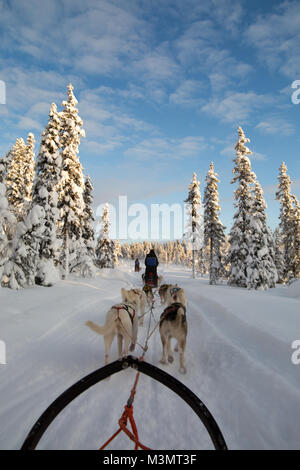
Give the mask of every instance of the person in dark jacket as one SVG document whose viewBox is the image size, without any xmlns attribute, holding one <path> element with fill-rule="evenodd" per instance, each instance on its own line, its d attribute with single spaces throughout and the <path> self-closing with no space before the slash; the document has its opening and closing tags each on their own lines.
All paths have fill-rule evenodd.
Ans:
<svg viewBox="0 0 300 470">
<path fill-rule="evenodd" d="M 135 272 L 139 272 L 140 270 L 140 265 L 138 257 L 135 261 Z"/>
<path fill-rule="evenodd" d="M 149 253 L 146 255 L 145 262 L 146 269 L 145 274 L 145 281 L 146 285 L 151 279 L 154 283 L 155 288 L 156 287 L 158 278 L 157 273 L 157 269 L 158 263 L 159 265 L 158 259 L 153 249 L 151 249 Z"/>
</svg>

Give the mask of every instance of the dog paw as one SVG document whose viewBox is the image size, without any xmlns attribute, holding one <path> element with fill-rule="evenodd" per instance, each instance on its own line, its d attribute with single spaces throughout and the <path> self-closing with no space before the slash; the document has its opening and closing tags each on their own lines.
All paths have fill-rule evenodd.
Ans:
<svg viewBox="0 0 300 470">
<path fill-rule="evenodd" d="M 187 371 L 185 367 L 180 367 L 179 372 L 182 374 L 186 374 Z"/>
<path fill-rule="evenodd" d="M 165 359 L 163 357 L 159 362 L 162 364 L 166 364 L 167 363 Z"/>
<path fill-rule="evenodd" d="M 168 360 L 171 364 L 174 360 L 173 356 L 169 355 L 168 358 Z"/>
<path fill-rule="evenodd" d="M 179 350 L 179 348 L 177 344 L 174 349 L 175 352 L 178 352 Z"/>
<path fill-rule="evenodd" d="M 130 346 L 129 350 L 131 351 L 129 352 L 133 352 L 135 349 L 135 344 L 132 343 Z"/>
</svg>

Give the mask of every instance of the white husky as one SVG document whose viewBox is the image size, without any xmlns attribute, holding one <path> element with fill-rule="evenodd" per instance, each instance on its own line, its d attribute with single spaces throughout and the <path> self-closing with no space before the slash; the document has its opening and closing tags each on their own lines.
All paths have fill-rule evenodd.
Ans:
<svg viewBox="0 0 300 470">
<path fill-rule="evenodd" d="M 143 324 L 144 317 L 145 311 L 145 306 L 147 303 L 147 296 L 143 289 L 134 288 L 136 289 L 130 289 L 129 291 L 122 290 L 124 289 L 121 290 L 122 300 L 125 301 L 124 297 L 123 296 L 123 292 L 125 291 L 126 293 L 127 298 L 132 301 L 137 305 L 137 309 L 140 313 L 141 317 L 140 322 L 141 327 Z"/>
<path fill-rule="evenodd" d="M 98 325 L 91 321 L 87 321 L 85 324 L 94 331 L 99 334 L 104 336 L 105 352 L 105 364 L 109 363 L 110 359 L 109 355 L 112 342 L 116 334 L 118 338 L 118 353 L 119 357 L 128 355 L 129 344 L 131 343 L 130 347 L 130 351 L 134 350 L 136 345 L 138 328 L 138 317 L 137 313 L 139 305 L 136 299 L 127 291 L 122 287 L 122 296 L 123 302 L 115 305 L 107 312 L 105 325 Z M 124 346 L 122 350 L 123 343 L 124 339 Z"/>
</svg>

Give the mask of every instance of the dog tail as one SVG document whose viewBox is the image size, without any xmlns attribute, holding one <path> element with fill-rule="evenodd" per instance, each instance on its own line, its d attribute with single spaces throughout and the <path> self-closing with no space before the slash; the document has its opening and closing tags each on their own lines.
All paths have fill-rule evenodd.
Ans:
<svg viewBox="0 0 300 470">
<path fill-rule="evenodd" d="M 102 326 L 103 325 L 99 325 L 91 321 L 88 321 L 84 324 L 87 326 L 92 330 L 97 333 L 104 336 L 113 331 L 115 325 L 113 324 L 115 323 L 107 323 Z"/>
</svg>

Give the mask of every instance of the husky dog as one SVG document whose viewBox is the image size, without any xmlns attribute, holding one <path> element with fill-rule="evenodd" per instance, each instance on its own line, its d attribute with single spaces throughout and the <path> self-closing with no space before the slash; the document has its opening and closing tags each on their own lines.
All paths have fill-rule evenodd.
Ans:
<svg viewBox="0 0 300 470">
<path fill-rule="evenodd" d="M 150 286 L 144 285 L 143 290 L 145 293 L 147 300 L 148 306 L 152 307 L 153 305 L 154 299 L 154 295 Z"/>
<path fill-rule="evenodd" d="M 160 361 L 163 365 L 167 363 L 167 355 L 169 363 L 174 360 L 171 348 L 171 338 L 176 338 L 177 344 L 175 351 L 179 349 L 180 351 L 180 367 L 179 371 L 182 373 L 186 373 L 186 369 L 184 363 L 184 354 L 186 343 L 187 330 L 186 311 L 186 296 L 184 290 L 177 287 L 177 291 L 172 293 L 172 289 L 168 290 L 168 294 L 167 298 L 168 306 L 161 315 L 160 320 L 160 327 L 159 327 L 163 350 L 162 353 L 162 357 Z"/>
<path fill-rule="evenodd" d="M 118 340 L 118 356 L 120 357 L 128 355 L 129 344 L 131 343 L 130 347 L 130 351 L 134 351 L 137 339 L 138 325 L 138 317 L 137 313 L 138 307 L 138 303 L 129 292 L 122 288 L 122 295 L 123 303 L 115 305 L 107 312 L 105 325 L 98 325 L 91 321 L 87 321 L 85 324 L 94 331 L 99 334 L 104 336 L 105 352 L 105 364 L 108 364 L 110 360 L 109 354 L 111 345 L 114 338 L 117 334 Z M 124 346 L 122 350 L 123 343 L 124 339 Z"/>
<path fill-rule="evenodd" d="M 129 300 L 131 300 L 136 303 L 137 307 L 137 311 L 139 311 L 141 316 L 140 323 L 142 326 L 143 324 L 144 317 L 145 311 L 145 307 L 147 300 L 147 296 L 145 292 L 141 289 L 131 289 L 127 291 L 124 289 L 121 290 L 122 300 L 125 301 L 124 295 L 126 295 Z"/>
<path fill-rule="evenodd" d="M 167 299 L 167 292 L 170 287 L 177 287 L 177 284 L 174 286 L 170 284 L 164 284 L 162 285 L 161 285 L 158 292 L 160 297 L 161 303 L 161 305 L 164 305 L 166 303 Z"/>
<path fill-rule="evenodd" d="M 175 302 L 179 302 L 183 304 L 185 308 L 187 307 L 187 303 L 186 296 L 184 289 L 180 287 L 176 284 L 177 285 L 170 285 L 167 291 L 166 296 L 166 301 L 168 305 Z"/>
</svg>

